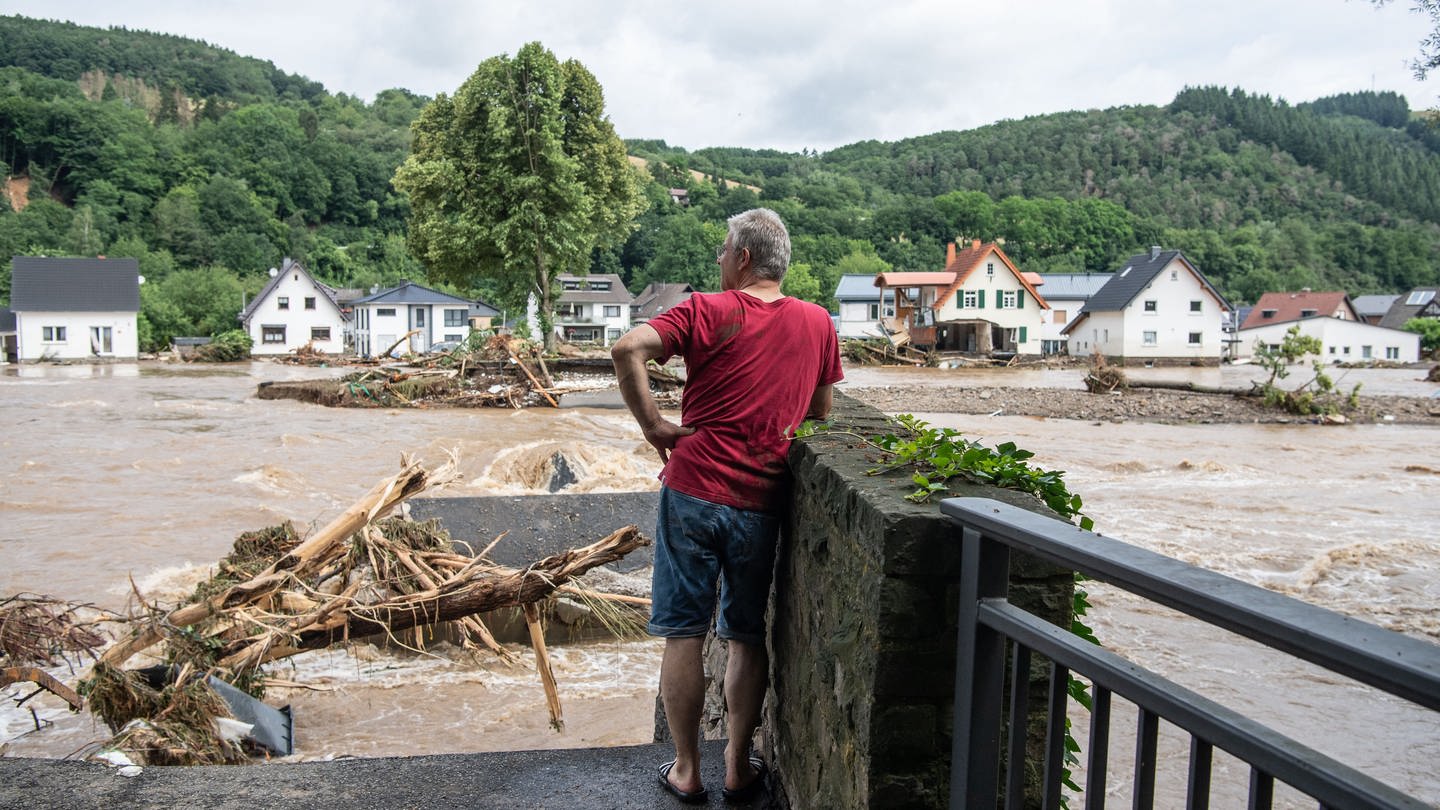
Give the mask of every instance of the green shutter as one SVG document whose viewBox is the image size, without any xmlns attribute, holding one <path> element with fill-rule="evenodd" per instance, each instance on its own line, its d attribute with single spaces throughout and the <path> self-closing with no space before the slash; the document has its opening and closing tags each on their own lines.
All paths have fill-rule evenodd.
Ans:
<svg viewBox="0 0 1440 810">
<path fill-rule="evenodd" d="M 1018 343 L 1023 344 L 1027 342 L 1027 326 L 1020 326 L 1018 333 Z"/>
<path fill-rule="evenodd" d="M 982 288 L 982 290 L 977 291 L 977 306 L 982 309 L 985 308 L 985 292 Z"/>
<path fill-rule="evenodd" d="M 1019 289 L 1021 290 L 1017 290 L 1017 308 L 1022 309 L 1024 308 L 1024 300 L 1025 293 L 1023 289 Z M 1020 342 L 1024 342 L 1023 336 Z"/>
</svg>

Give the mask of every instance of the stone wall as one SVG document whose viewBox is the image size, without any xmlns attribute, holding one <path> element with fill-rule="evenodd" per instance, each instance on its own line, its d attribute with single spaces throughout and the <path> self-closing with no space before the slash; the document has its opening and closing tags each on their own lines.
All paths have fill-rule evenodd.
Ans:
<svg viewBox="0 0 1440 810">
<path fill-rule="evenodd" d="M 771 608 L 771 681 L 762 736 L 787 801 L 796 808 L 930 808 L 947 806 L 959 569 L 958 534 L 933 503 L 917 505 L 903 499 L 912 489 L 908 475 L 867 476 L 876 455 L 849 436 L 829 435 L 797 441 L 790 457 L 796 480 L 795 507 L 779 557 Z M 1072 584 L 1070 573 L 1017 560 L 1011 567 L 1011 600 L 1058 623 L 1067 624 Z M 837 395 L 831 431 L 847 430 L 867 436 L 891 432 L 884 415 L 850 398 Z M 951 495 L 989 497 L 1044 512 L 1039 501 L 1017 492 L 960 484 L 952 486 Z"/>
</svg>

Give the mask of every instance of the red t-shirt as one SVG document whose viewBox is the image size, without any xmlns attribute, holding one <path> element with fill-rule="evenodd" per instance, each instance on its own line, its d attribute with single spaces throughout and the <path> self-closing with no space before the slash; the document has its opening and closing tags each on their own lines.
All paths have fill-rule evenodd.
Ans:
<svg viewBox="0 0 1440 810">
<path fill-rule="evenodd" d="M 685 360 L 687 378 L 682 401 L 682 424 L 697 431 L 678 441 L 659 477 L 668 487 L 692 497 L 749 510 L 773 512 L 783 508 L 789 435 L 803 421 L 815 389 L 843 379 L 836 332 L 828 312 L 815 304 L 788 297 L 767 303 L 738 290 L 712 294 L 699 293 L 648 322 L 661 335 L 668 356 L 679 355 Z"/>
</svg>

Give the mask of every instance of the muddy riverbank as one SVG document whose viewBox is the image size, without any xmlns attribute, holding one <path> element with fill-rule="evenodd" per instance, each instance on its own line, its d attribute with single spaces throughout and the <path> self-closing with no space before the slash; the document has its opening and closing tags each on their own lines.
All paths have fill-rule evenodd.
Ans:
<svg viewBox="0 0 1440 810">
<path fill-rule="evenodd" d="M 1302 417 L 1265 407 L 1257 398 L 1151 389 L 1135 389 L 1109 394 L 1092 394 L 1083 390 L 1052 388 L 1016 388 L 992 386 L 908 385 L 842 387 L 846 393 L 889 413 L 949 413 L 1030 416 L 1104 422 L 1140 421 L 1168 424 L 1280 424 L 1318 421 L 1317 417 Z M 1361 395 L 1357 408 L 1346 415 L 1350 422 L 1424 424 L 1440 426 L 1440 398 Z"/>
</svg>

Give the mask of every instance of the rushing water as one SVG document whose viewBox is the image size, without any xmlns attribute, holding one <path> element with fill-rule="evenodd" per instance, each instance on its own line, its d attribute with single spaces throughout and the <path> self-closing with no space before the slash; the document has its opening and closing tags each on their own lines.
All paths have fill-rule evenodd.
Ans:
<svg viewBox="0 0 1440 810">
<path fill-rule="evenodd" d="M 237 533 L 290 519 L 303 526 L 321 525 L 397 468 L 401 452 L 435 464 L 457 450 L 463 479 L 438 495 L 520 494 L 543 491 L 544 461 L 558 449 L 582 463 L 580 492 L 653 489 L 658 462 L 623 409 L 437 410 L 336 409 L 252 398 L 258 381 L 337 376 L 340 371 L 256 363 L 246 367 L 135 365 L 6 368 L 0 371 L 0 447 L 7 462 L 0 478 L 0 595 L 29 590 L 119 609 L 134 584 L 147 595 L 177 599 L 227 550 Z M 1440 641 L 1440 473 L 1435 428 L 1391 425 L 1341 427 L 1238 425 L 1180 426 L 931 414 L 928 418 L 992 442 L 1011 440 L 1038 453 L 1036 464 L 1063 470 L 1101 532 L 1421 638 Z M 424 656 L 368 651 L 308 654 L 273 673 L 319 690 L 275 690 L 270 699 L 295 705 L 300 756 L 373 755 L 639 743 L 650 740 L 658 651 L 654 641 L 609 642 L 554 648 L 568 728 L 551 732 L 533 667 L 469 660 L 443 646 Z M 1107 645 L 1207 694 L 1217 692 L 1307 741 L 1440 803 L 1440 726 L 1435 717 L 1367 696 L 1364 689 L 1284 660 L 1232 648 L 1230 638 L 1185 636 L 1174 618 L 1120 592 L 1093 586 L 1094 622 Z M 72 717 L 41 696 L 19 710 L 0 705 L 0 737 L 11 755 L 63 756 L 106 734 L 86 717 Z M 864 369 L 847 371 L 854 386 L 948 384 L 1079 387 L 1080 371 Z M 1365 392 L 1424 395 L 1434 389 L 1413 370 L 1364 370 Z M 1230 386 L 1254 371 L 1241 369 L 1153 369 L 1156 377 Z M 55 725 L 29 735 L 31 705 Z M 1183 773 L 1183 742 L 1171 742 L 1166 755 Z"/>
</svg>

